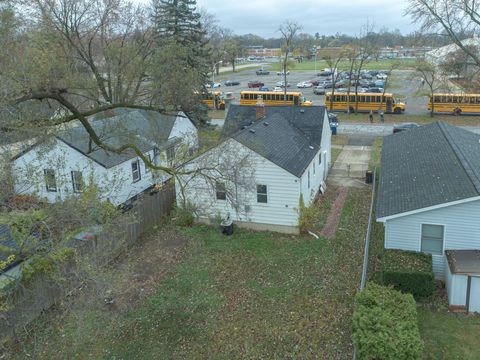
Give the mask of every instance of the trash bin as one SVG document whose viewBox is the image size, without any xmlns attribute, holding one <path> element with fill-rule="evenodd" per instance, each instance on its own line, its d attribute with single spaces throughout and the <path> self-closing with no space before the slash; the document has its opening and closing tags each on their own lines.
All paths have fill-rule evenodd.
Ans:
<svg viewBox="0 0 480 360">
<path fill-rule="evenodd" d="M 366 178 L 365 182 L 368 184 L 372 184 L 373 182 L 373 172 L 371 170 L 367 170 L 366 173 Z"/>
<path fill-rule="evenodd" d="M 332 135 L 336 135 L 337 134 L 337 130 L 338 124 L 339 123 L 334 122 L 330 123 L 330 126 L 332 134 Z"/>
<path fill-rule="evenodd" d="M 233 222 L 230 218 L 226 218 L 228 219 L 223 220 L 220 225 L 222 234 L 229 236 L 233 234 Z"/>
</svg>

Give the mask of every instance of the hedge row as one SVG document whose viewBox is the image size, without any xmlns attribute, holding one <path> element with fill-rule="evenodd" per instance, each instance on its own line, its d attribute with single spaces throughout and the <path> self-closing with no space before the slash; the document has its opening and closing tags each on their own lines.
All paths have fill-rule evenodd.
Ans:
<svg viewBox="0 0 480 360">
<path fill-rule="evenodd" d="M 383 285 L 391 285 L 396 289 L 406 293 L 411 293 L 417 299 L 427 297 L 433 294 L 435 290 L 435 280 L 432 265 L 432 255 L 419 252 L 387 249 L 384 253 L 382 261 L 382 270 L 381 277 Z"/>
<path fill-rule="evenodd" d="M 373 359 L 394 360 L 414 360 L 420 358 L 423 350 L 423 343 L 420 337 L 417 321 L 416 303 L 411 294 L 404 294 L 391 288 L 373 283 L 368 283 L 364 291 L 358 294 L 356 298 L 356 307 L 353 317 L 353 333 L 352 338 L 360 359 L 365 360 Z"/>
</svg>

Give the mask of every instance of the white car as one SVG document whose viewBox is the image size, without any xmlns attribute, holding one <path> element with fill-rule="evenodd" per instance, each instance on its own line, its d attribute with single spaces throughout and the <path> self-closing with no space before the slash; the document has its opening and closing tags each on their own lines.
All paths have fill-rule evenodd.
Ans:
<svg viewBox="0 0 480 360">
<path fill-rule="evenodd" d="M 305 82 L 301 82 L 297 84 L 297 88 L 309 88 L 313 87 L 313 84 L 311 82 L 303 81 Z"/>
<path fill-rule="evenodd" d="M 279 71 L 278 70 L 277 75 L 285 75 L 285 73 L 283 71 Z M 286 76 L 287 75 L 289 75 L 289 71 L 286 71 Z"/>
<path fill-rule="evenodd" d="M 207 88 L 217 88 L 221 87 L 221 84 L 219 83 L 209 83 L 204 86 Z"/>
<path fill-rule="evenodd" d="M 282 87 L 277 86 L 275 87 L 274 87 L 273 91 L 276 92 L 282 92 L 284 91 Z"/>
<path fill-rule="evenodd" d="M 386 80 L 388 76 L 386 74 L 380 73 L 381 74 L 377 74 L 376 78 L 380 80 Z"/>
</svg>

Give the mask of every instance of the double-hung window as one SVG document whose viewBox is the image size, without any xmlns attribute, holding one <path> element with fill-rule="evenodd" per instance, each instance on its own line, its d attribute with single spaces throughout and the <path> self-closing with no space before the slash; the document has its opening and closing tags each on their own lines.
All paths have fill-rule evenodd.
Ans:
<svg viewBox="0 0 480 360">
<path fill-rule="evenodd" d="M 44 169 L 44 177 L 47 191 L 51 192 L 55 192 L 57 191 L 57 187 L 56 182 L 55 173 L 53 169 Z"/>
<path fill-rule="evenodd" d="M 131 163 L 132 168 L 132 172 L 133 182 L 137 182 L 141 180 L 140 164 L 138 159 Z"/>
<path fill-rule="evenodd" d="M 268 201 L 267 189 L 267 185 L 259 185 L 258 183 L 257 188 L 257 203 L 267 203 Z"/>
<path fill-rule="evenodd" d="M 429 253 L 433 255 L 443 255 L 444 230 L 444 226 L 438 225 L 422 224 L 421 243 L 421 251 L 424 252 Z"/>
<path fill-rule="evenodd" d="M 80 171 L 71 171 L 72 185 L 74 193 L 79 193 L 83 191 L 83 179 L 82 172 Z"/>
<path fill-rule="evenodd" d="M 310 181 L 310 170 L 308 170 L 307 178 L 308 180 L 308 188 L 310 188 L 310 184 L 311 186 Z"/>
<path fill-rule="evenodd" d="M 172 147 L 167 148 L 166 153 L 166 157 L 168 162 L 172 162 L 175 158 L 175 146 L 170 146 Z"/>
<path fill-rule="evenodd" d="M 220 182 L 216 182 L 215 185 L 216 195 L 216 199 L 219 200 L 226 200 L 226 188 L 224 183 Z"/>
</svg>

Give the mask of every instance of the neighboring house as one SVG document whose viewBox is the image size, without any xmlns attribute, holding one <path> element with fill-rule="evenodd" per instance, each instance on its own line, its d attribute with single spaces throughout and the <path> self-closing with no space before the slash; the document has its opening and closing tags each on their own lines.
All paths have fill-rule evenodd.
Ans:
<svg viewBox="0 0 480 360">
<path fill-rule="evenodd" d="M 425 54 L 425 59 L 433 65 L 439 66 L 447 60 L 448 60 L 449 56 L 459 50 L 461 48 L 457 44 L 453 43 L 430 51 Z M 480 47 L 480 40 L 477 36 L 472 38 L 469 38 L 462 40 L 462 45 L 467 47 L 476 48 Z"/>
<path fill-rule="evenodd" d="M 72 194 L 81 193 L 86 185 L 93 183 L 99 188 L 101 198 L 117 205 L 124 203 L 156 184 L 166 181 L 170 177 L 164 172 L 150 171 L 135 153 L 129 149 L 119 154 L 108 152 L 95 145 L 82 125 L 64 131 L 49 139 L 30 147 L 12 159 L 12 173 L 15 179 L 15 191 L 20 194 L 33 194 L 50 203 L 64 199 Z M 153 111 L 121 109 L 107 114 L 100 119 L 97 117 L 89 121 L 99 137 L 107 144 L 114 147 L 132 143 L 138 146 L 144 155 L 150 158 L 155 164 L 167 166 L 173 161 L 180 146 L 192 149 L 197 147 L 198 143 L 197 129 L 190 119 L 183 113 L 179 113 L 175 116 L 161 114 Z"/>
<path fill-rule="evenodd" d="M 182 176 L 177 184 L 177 201 L 185 200 L 194 205 L 201 220 L 229 217 L 240 225 L 261 230 L 271 230 L 290 233 L 298 233 L 298 212 L 301 195 L 307 207 L 324 184 L 331 162 L 331 133 L 325 107 L 266 107 L 261 103 L 254 107 L 231 105 L 223 129 L 223 142 L 190 162 L 185 168 L 187 171 L 206 169 L 207 176 L 195 174 Z"/>
<path fill-rule="evenodd" d="M 421 251 L 432 254 L 434 273 L 438 279 L 448 279 L 449 266 L 445 254 L 447 250 L 473 250 L 480 249 L 480 135 L 468 131 L 442 122 L 437 122 L 417 128 L 385 137 L 383 142 L 376 219 L 384 224 L 385 236 L 385 248 Z M 480 295 L 480 283 L 476 293 Z M 478 258 L 477 268 L 480 264 Z"/>
</svg>

